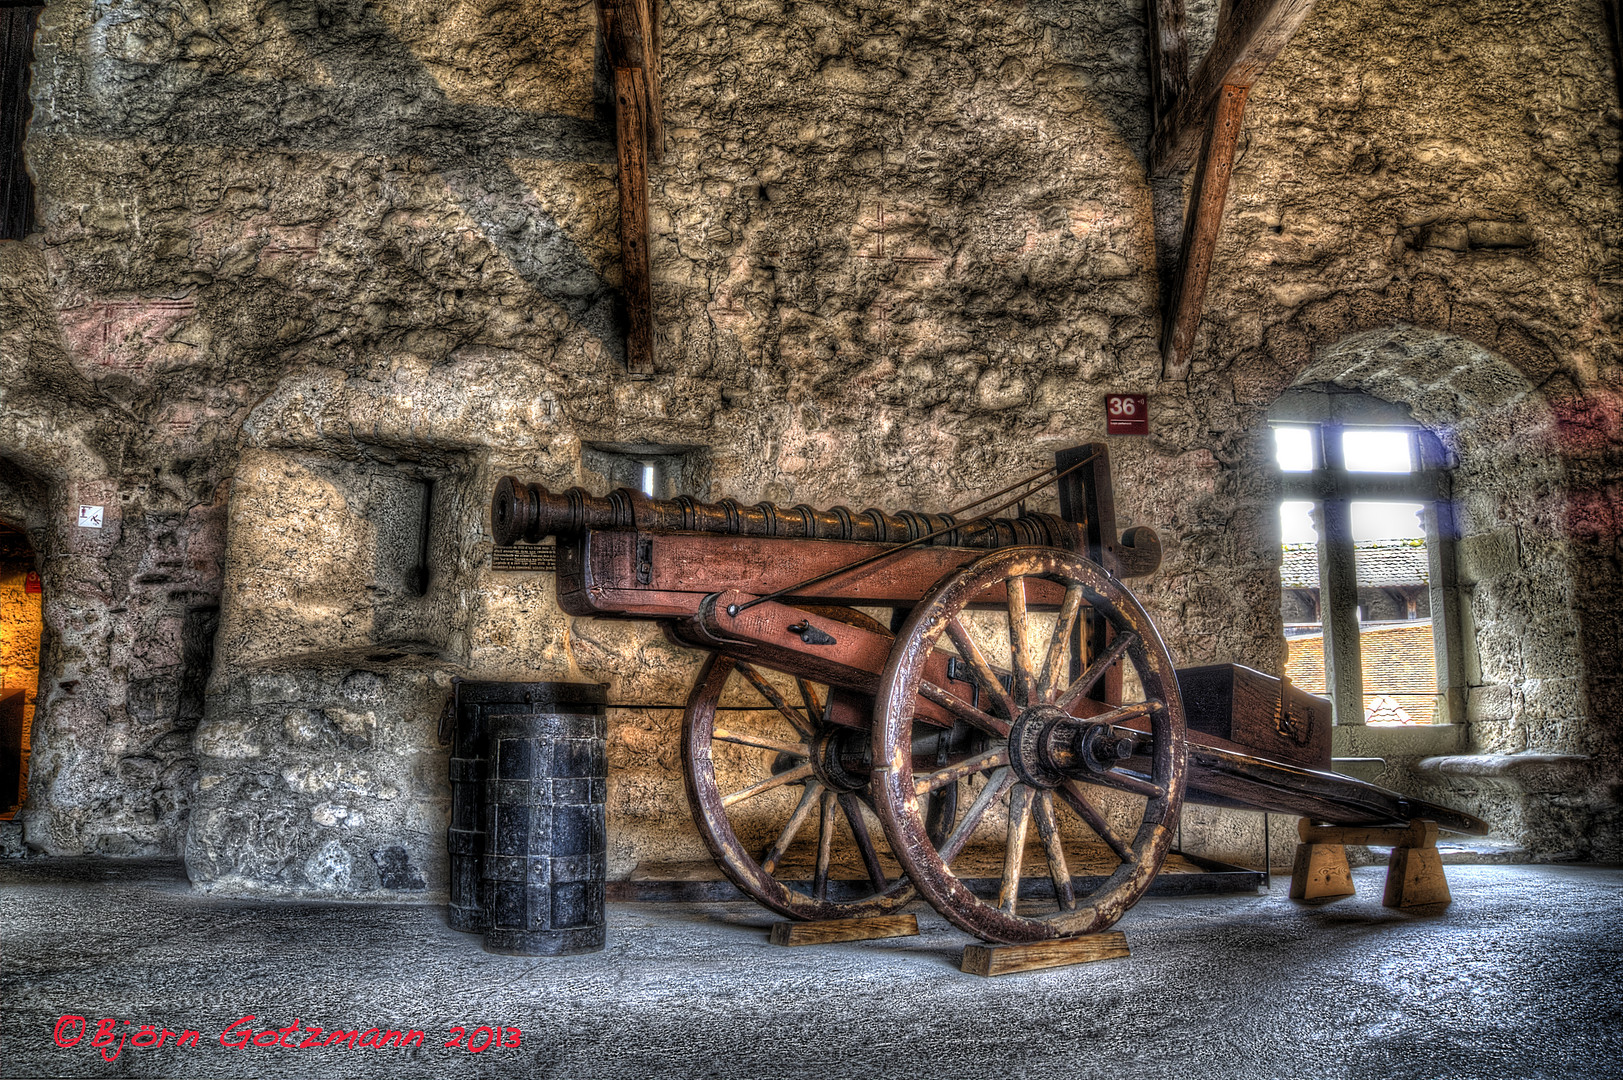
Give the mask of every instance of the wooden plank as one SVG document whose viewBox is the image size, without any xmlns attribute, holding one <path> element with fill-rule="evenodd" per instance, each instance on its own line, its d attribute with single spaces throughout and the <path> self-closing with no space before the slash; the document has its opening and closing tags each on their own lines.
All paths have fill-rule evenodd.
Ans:
<svg viewBox="0 0 1623 1080">
<path fill-rule="evenodd" d="M 1619 104 L 1623 104 L 1623 4 L 1618 0 L 1602 0 L 1612 51 L 1612 64 L 1617 88 Z M 1623 180 L 1623 161 L 1619 161 L 1618 169 L 1619 180 Z"/>
<path fill-rule="evenodd" d="M 661 157 L 663 142 L 657 10 L 651 11 L 647 0 L 599 0 L 598 9 L 605 47 L 613 74 L 619 181 L 623 290 L 627 320 L 627 367 L 634 374 L 654 373 L 654 334 L 648 230 L 647 179 L 648 159 Z"/>
<path fill-rule="evenodd" d="M 770 934 L 770 943 L 782 946 L 799 946 L 919 935 L 916 916 L 909 914 L 890 916 L 878 916 L 809 921 L 784 921 L 773 924 Z"/>
<path fill-rule="evenodd" d="M 1314 824 L 1306 817 L 1298 822 L 1299 837 L 1303 843 L 1345 844 L 1415 848 L 1435 848 L 1438 832 L 1437 823 L 1418 818 L 1405 827 L 1352 827 Z"/>
<path fill-rule="evenodd" d="M 644 72 L 644 80 L 649 158 L 656 163 L 662 161 L 665 137 L 662 114 L 662 89 L 659 0 L 639 0 L 638 8 L 646 44 Z"/>
<path fill-rule="evenodd" d="M 1223 86 L 1214 108 L 1205 149 L 1194 183 L 1194 204 L 1188 217 L 1177 279 L 1163 329 L 1163 375 L 1171 381 L 1187 378 L 1216 244 L 1221 232 L 1222 218 L 1248 90 L 1245 86 Z"/>
<path fill-rule="evenodd" d="M 1183 0 L 1145 0 L 1152 99 L 1155 120 L 1158 124 L 1187 92 L 1189 82 L 1187 33 Z"/>
<path fill-rule="evenodd" d="M 972 944 L 964 948 L 960 969 L 967 973 L 990 977 L 1010 973 L 1073 965 L 1130 956 L 1125 936 L 1120 930 L 1109 932 L 1016 945 Z"/>
<path fill-rule="evenodd" d="M 627 321 L 626 361 L 629 370 L 636 374 L 653 374 L 654 336 L 648 230 L 648 195 L 645 84 L 641 68 L 615 67 L 613 74 L 615 98 L 622 281 Z"/>
<path fill-rule="evenodd" d="M 640 864 L 629 878 L 607 882 L 607 899 L 613 902 L 715 902 L 747 899 L 711 860 Z M 1155 897 L 1201 895 L 1255 894 L 1262 884 L 1263 873 L 1171 853 L 1145 895 Z M 1068 852 L 1073 890 L 1085 893 L 1099 888 L 1119 864 L 1119 859 L 1101 842 L 1071 847 Z M 1001 887 L 1001 849 L 978 848 L 964 853 L 955 865 L 965 886 L 982 899 L 994 899 Z M 872 885 L 859 864 L 844 865 L 837 859 L 830 873 L 829 896 L 854 901 L 872 895 Z M 775 872 L 791 888 L 810 890 L 812 871 L 809 857 L 802 851 L 789 856 Z M 1053 882 L 1046 873 L 1033 872 L 1022 880 L 1022 900 L 1045 900 L 1054 898 Z M 900 870 L 883 850 L 879 855 L 889 877 L 894 877 Z"/>
<path fill-rule="evenodd" d="M 1151 175 L 1166 176 L 1182 172 L 1194 165 L 1202 134 L 1207 126 L 1211 104 L 1225 87 L 1249 88 L 1283 48 L 1313 8 L 1313 0 L 1235 0 L 1221 18 L 1214 43 L 1191 80 L 1190 88 L 1158 123 L 1150 153 Z"/>
</svg>

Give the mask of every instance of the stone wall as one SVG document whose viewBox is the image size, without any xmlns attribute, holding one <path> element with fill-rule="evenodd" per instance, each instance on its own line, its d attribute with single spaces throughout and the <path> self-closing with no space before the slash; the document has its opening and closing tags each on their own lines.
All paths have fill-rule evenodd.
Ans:
<svg viewBox="0 0 1623 1080">
<path fill-rule="evenodd" d="M 26 522 L 44 559 L 48 635 L 27 839 L 49 851 L 184 851 L 199 884 L 290 892 L 389 895 L 443 884 L 444 754 L 433 728 L 451 676 L 599 680 L 617 703 L 680 703 L 700 659 L 641 624 L 563 618 L 548 577 L 492 571 L 485 503 L 498 475 L 602 486 L 607 451 L 648 446 L 689 455 L 694 495 L 943 510 L 1040 466 L 1056 448 L 1102 436 L 1105 391 L 1149 392 L 1153 434 L 1112 444 L 1121 521 L 1157 527 L 1167 560 L 1139 590 L 1180 661 L 1281 666 L 1276 488 L 1267 464 L 1266 405 L 1361 333 L 1419 326 L 1496 359 L 1536 392 L 1553 421 L 1525 445 L 1552 493 L 1468 494 L 1481 536 L 1516 533 L 1518 569 L 1472 611 L 1483 676 L 1475 746 L 1589 752 L 1617 771 L 1618 536 L 1618 108 L 1600 12 L 1553 3 L 1494 7 L 1473 24 L 1447 6 L 1346 0 L 1322 4 L 1253 93 L 1192 380 L 1158 382 L 1155 203 L 1141 166 L 1148 128 L 1143 33 L 1132 5 L 779 4 L 677 0 L 663 5 L 667 146 L 650 179 L 657 374 L 628 377 L 618 328 L 613 146 L 588 3 L 69 0 L 42 15 L 27 154 L 39 191 L 39 233 L 1 248 L 0 513 Z M 650 857 L 699 857 L 677 771 L 675 710 L 625 707 L 611 711 L 611 872 Z M 1204 811 L 1185 842 L 1219 856 L 1260 858 L 1256 817 Z M 1525 620 L 1584 670 L 1555 676 L 1513 654 Z M 84 502 L 107 508 L 102 530 L 80 529 L 68 513 Z"/>
</svg>

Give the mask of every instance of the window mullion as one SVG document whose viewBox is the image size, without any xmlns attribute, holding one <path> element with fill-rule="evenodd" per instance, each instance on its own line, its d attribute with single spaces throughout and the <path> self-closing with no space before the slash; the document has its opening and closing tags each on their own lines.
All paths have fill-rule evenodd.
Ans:
<svg viewBox="0 0 1623 1080">
<path fill-rule="evenodd" d="M 1360 725 L 1364 723 L 1363 683 L 1357 601 L 1357 575 L 1349 499 L 1344 489 L 1347 476 L 1341 438 L 1342 425 L 1331 422 L 1319 428 L 1326 494 L 1319 504 L 1320 528 L 1318 549 L 1327 687 L 1334 706 L 1334 720 L 1337 725 Z"/>
<path fill-rule="evenodd" d="M 1465 722 L 1465 671 L 1462 639 L 1460 633 L 1460 600 L 1457 573 L 1457 521 L 1444 477 L 1439 498 L 1426 504 L 1424 514 L 1429 566 L 1429 598 L 1435 655 L 1440 722 L 1457 724 Z"/>
</svg>

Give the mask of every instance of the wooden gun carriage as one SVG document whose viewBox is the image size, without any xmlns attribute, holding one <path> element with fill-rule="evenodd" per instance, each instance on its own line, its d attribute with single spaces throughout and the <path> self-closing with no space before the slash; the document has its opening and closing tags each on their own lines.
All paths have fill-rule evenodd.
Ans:
<svg viewBox="0 0 1623 1080">
<path fill-rule="evenodd" d="M 1159 539 L 1146 527 L 1117 532 L 1106 446 L 1092 443 L 1064 451 L 1005 506 L 1056 483 L 1061 513 L 963 519 L 945 514 L 661 500 L 624 488 L 599 498 L 577 488 L 559 494 L 505 477 L 494 493 L 491 522 L 498 546 L 557 537 L 557 597 L 570 615 L 656 620 L 673 641 L 710 651 L 686 705 L 681 750 L 694 822 L 727 877 L 764 906 L 797 920 L 883 915 L 922 895 L 957 926 L 990 942 L 1019 943 L 1092 934 L 1108 929 L 1142 896 L 1168 856 L 1184 800 L 1293 814 L 1345 826 L 1388 826 L 1426 818 L 1454 831 L 1485 833 L 1483 822 L 1329 771 L 1329 703 L 1263 674 L 1230 665 L 1177 671 L 1150 617 L 1121 580 L 1153 573 L 1160 561 Z"/>
</svg>

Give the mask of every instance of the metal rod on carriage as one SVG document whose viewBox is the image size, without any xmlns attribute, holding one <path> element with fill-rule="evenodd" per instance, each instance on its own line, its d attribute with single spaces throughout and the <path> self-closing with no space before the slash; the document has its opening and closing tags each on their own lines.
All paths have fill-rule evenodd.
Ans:
<svg viewBox="0 0 1623 1080">
<path fill-rule="evenodd" d="M 937 538 L 944 534 L 945 530 L 922 536 L 815 577 L 807 579 L 741 605 L 729 606 L 728 613 L 733 616 L 756 605 L 792 595 L 801 589 L 881 561 L 909 548 Z M 957 528 L 964 529 L 989 520 L 993 515 L 1017 503 L 1092 461 L 1097 454 L 1082 459 L 1046 481 L 1031 487 L 982 515 Z M 1033 479 L 1054 471 L 1050 469 L 1034 475 Z M 1022 485 L 1016 484 L 997 494 L 1002 494 Z M 996 495 L 977 501 L 984 503 Z"/>
</svg>

